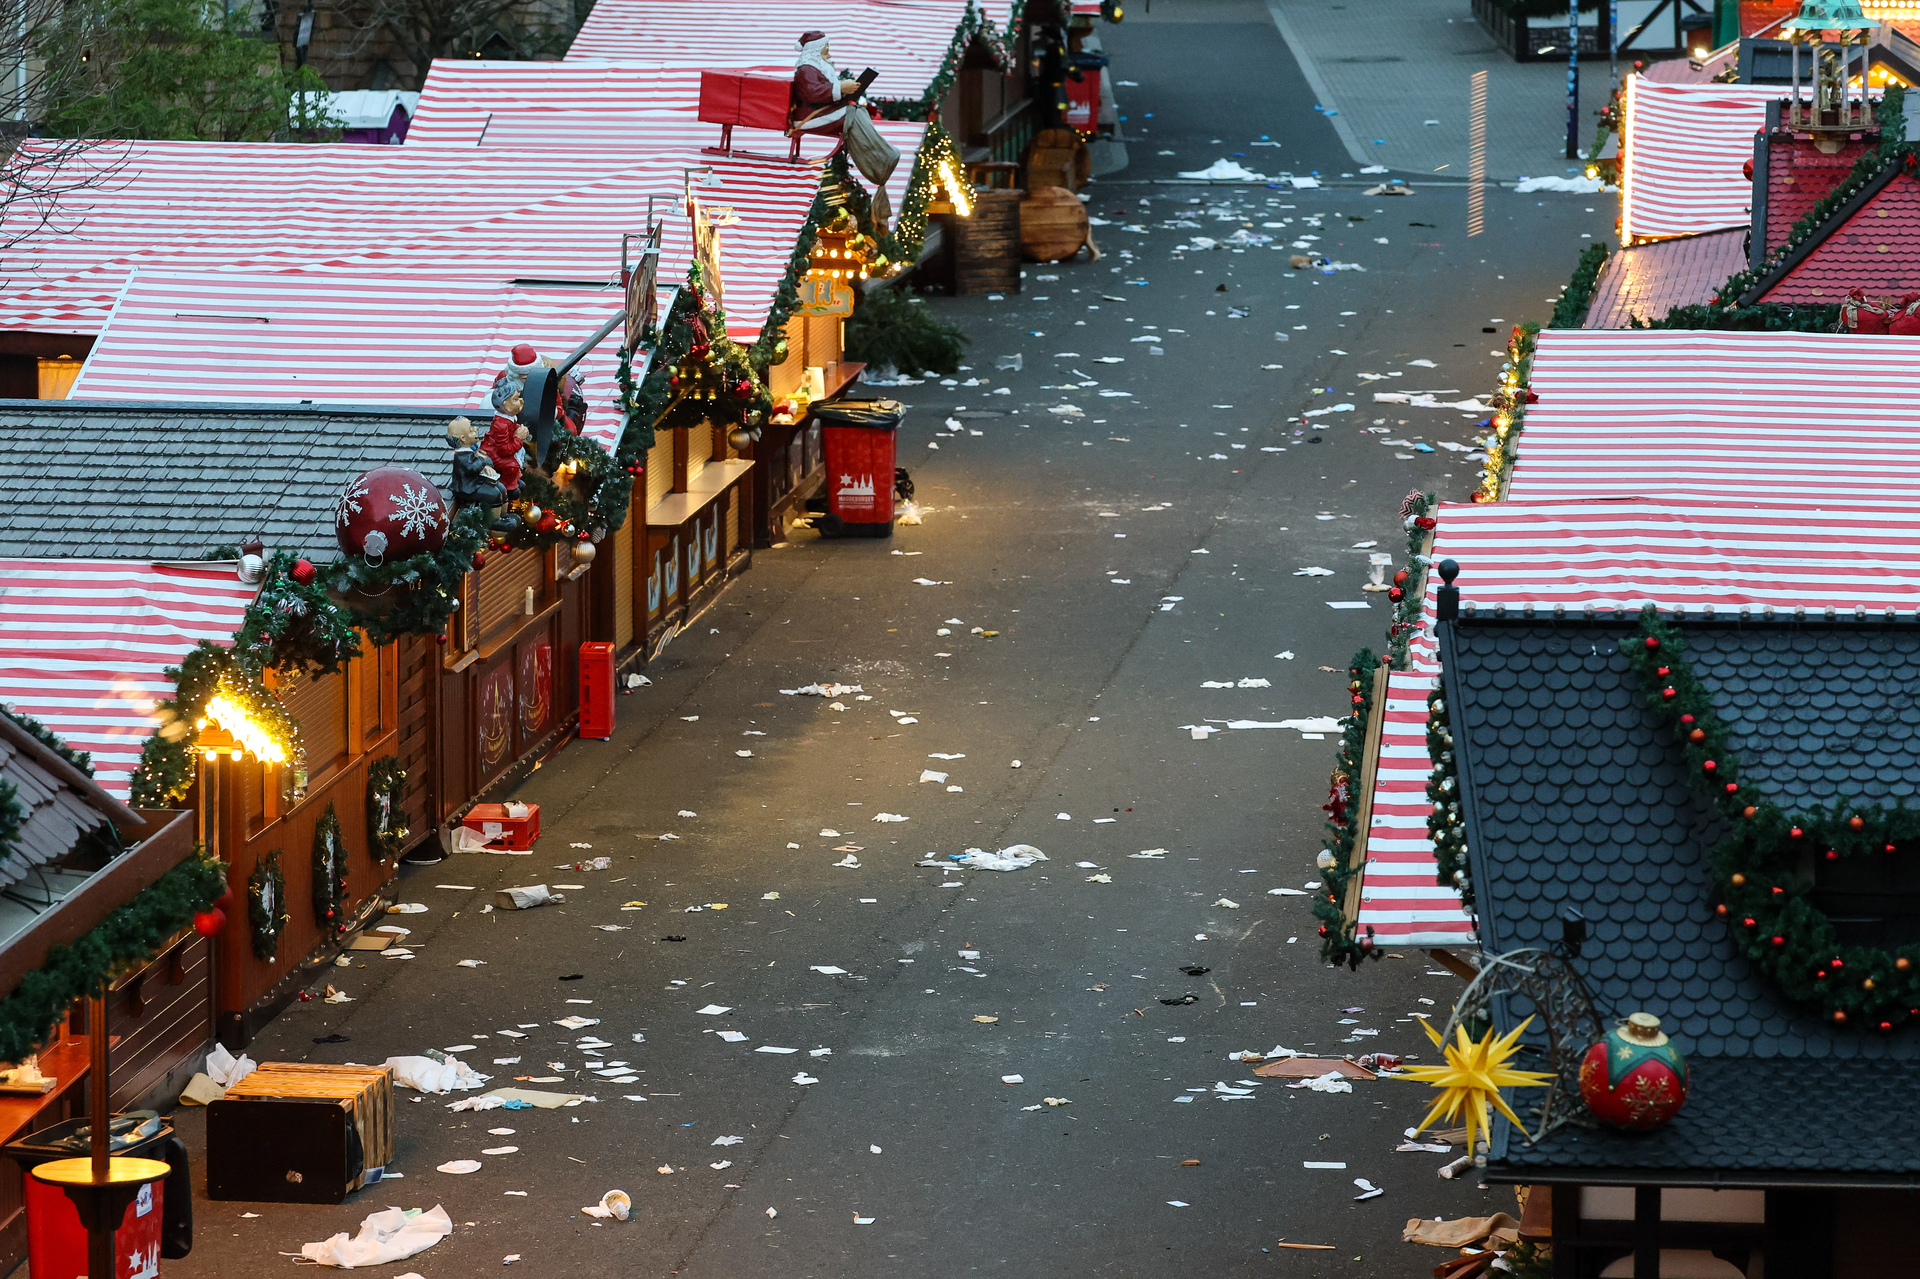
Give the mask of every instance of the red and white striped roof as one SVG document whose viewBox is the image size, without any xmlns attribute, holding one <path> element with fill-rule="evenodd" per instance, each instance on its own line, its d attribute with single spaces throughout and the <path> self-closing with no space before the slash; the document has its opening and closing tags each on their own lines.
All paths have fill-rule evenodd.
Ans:
<svg viewBox="0 0 1920 1279">
<path fill-rule="evenodd" d="M 1507 496 L 1515 500 L 1644 497 L 1831 509 L 1920 508 L 1920 337 L 1683 330 L 1553 330 L 1541 332 L 1529 379 L 1539 402 L 1528 406 Z"/>
<path fill-rule="evenodd" d="M 414 276 L 319 275 L 297 271 L 250 275 L 232 272 L 142 273 L 134 278 L 70 393 L 76 399 L 275 401 L 400 405 L 468 412 L 479 424 L 492 415 L 487 392 L 513 346 L 525 341 L 548 358 L 561 359 L 624 305 L 622 289 L 562 289 Z M 590 402 L 586 433 L 611 447 L 618 433 L 616 368 L 621 331 L 615 330 L 576 366 Z M 668 312 L 673 290 L 661 297 L 661 314 Z"/>
<path fill-rule="evenodd" d="M 729 65 L 793 66 L 798 36 L 810 28 L 827 32 L 834 65 L 853 72 L 870 67 L 880 73 L 870 92 L 877 98 L 914 99 L 921 98 L 942 66 L 970 7 L 966 0 L 807 0 L 805 4 L 774 3 L 769 0 L 598 0 L 569 49 L 567 60 L 586 59 L 630 60 L 669 57 L 679 60 L 726 58 Z M 988 6 L 989 19 L 1004 31 L 1009 11 L 1006 0 Z"/>
<path fill-rule="evenodd" d="M 560 63 L 507 61 L 435 60 L 408 133 L 407 146 L 487 148 L 581 148 L 603 153 L 669 149 L 700 157 L 687 163 L 712 161 L 701 149 L 719 145 L 721 127 L 697 120 L 701 71 L 709 69 L 748 69 L 751 63 L 708 58 L 691 64 L 653 59 L 624 62 L 572 58 Z M 895 209 L 899 209 L 927 124 L 916 121 L 879 121 L 876 127 L 903 155 L 887 187 Z M 736 148 L 784 160 L 791 144 L 784 134 L 740 128 L 732 136 Z M 840 139 L 814 136 L 803 139 L 802 160 L 817 163 L 838 147 Z M 782 77 L 792 74 L 790 66 L 759 68 Z"/>
<path fill-rule="evenodd" d="M 1626 76 L 1622 129 L 1623 163 L 1621 233 L 1625 241 L 1681 235 L 1749 225 L 1753 186 L 1742 168 L 1753 156 L 1755 134 L 1764 126 L 1766 102 L 1785 99 L 1787 91 L 1780 86 L 1714 83 L 1696 84 L 1658 83 L 1637 74 Z"/>
<path fill-rule="evenodd" d="M 1456 560 L 1461 599 L 1484 609 L 1533 603 L 1549 615 L 1557 604 L 1578 615 L 1585 607 L 1638 609 L 1647 603 L 1728 612 L 1795 609 L 1913 613 L 1920 605 L 1920 510 L 1746 509 L 1729 505 L 1687 505 L 1645 501 L 1507 502 L 1440 507 L 1432 558 Z M 1426 700 L 1439 675 L 1431 637 L 1438 577 L 1429 573 L 1421 632 L 1412 647 L 1408 669 L 1390 675 L 1358 921 L 1388 945 L 1447 945 L 1467 941 L 1474 928 L 1452 891 L 1436 885 L 1437 868 L 1426 825 L 1431 806 L 1424 792 L 1432 770 L 1426 746 Z"/>
<path fill-rule="evenodd" d="M 91 753 L 97 781 L 124 800 L 143 746 L 156 726 L 151 709 L 176 691 L 164 668 L 179 664 L 199 639 L 229 645 L 257 588 L 238 582 L 233 562 L 155 563 L 73 559 L 0 559 L 0 697 L 16 710 L 40 720 L 74 749 Z"/>
<path fill-rule="evenodd" d="M 652 152 L 609 160 L 597 153 L 545 154 L 397 147 L 281 147 L 257 144 L 141 143 L 111 186 L 89 194 L 90 208 L 78 233 L 33 235 L 10 252 L 15 291 L 0 296 L 0 327 L 87 334 L 99 333 L 135 266 L 172 272 L 286 269 L 503 281 L 605 283 L 618 276 L 622 234 L 643 232 L 650 198 L 665 226 L 662 280 L 685 274 L 692 238 L 680 202 L 688 168 L 711 167 L 693 189 L 709 208 L 730 209 L 737 222 L 720 230 L 730 335 L 752 338 L 764 324 L 817 191 L 818 170 L 774 161 Z M 337 168 L 338 183 L 317 185 L 291 161 L 304 156 Z M 407 159 L 405 165 L 339 162 L 338 151 Z M 206 183 L 210 197 L 196 207 L 196 175 L 212 172 L 222 180 Z"/>
</svg>

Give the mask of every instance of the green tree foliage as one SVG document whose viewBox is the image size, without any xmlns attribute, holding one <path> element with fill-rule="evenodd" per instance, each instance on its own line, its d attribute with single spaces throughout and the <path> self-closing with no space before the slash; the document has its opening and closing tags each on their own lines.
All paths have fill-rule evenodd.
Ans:
<svg viewBox="0 0 1920 1279">
<path fill-rule="evenodd" d="M 65 6 L 39 33 L 37 50 L 48 66 L 62 71 L 51 83 L 38 116 L 42 135 L 55 137 L 225 141 L 324 140 L 337 137 L 338 121 L 308 106 L 296 125 L 289 114 L 298 94 L 323 93 L 326 86 L 311 69 L 282 64 L 277 49 L 244 26 L 237 14 L 227 15 L 196 0 L 85 0 Z"/>
<path fill-rule="evenodd" d="M 900 287 L 881 287 L 859 295 L 854 314 L 847 322 L 844 330 L 846 357 L 876 367 L 890 367 L 915 376 L 927 371 L 949 376 L 957 370 L 968 340 L 958 328 L 934 317 L 926 305 Z"/>
</svg>

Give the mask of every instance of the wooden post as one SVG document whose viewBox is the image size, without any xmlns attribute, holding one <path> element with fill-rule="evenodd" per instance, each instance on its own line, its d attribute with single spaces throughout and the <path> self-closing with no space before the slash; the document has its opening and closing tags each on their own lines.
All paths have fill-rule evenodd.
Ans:
<svg viewBox="0 0 1920 1279">
<path fill-rule="evenodd" d="M 110 1180 L 110 1062 L 107 1020 L 107 1001 L 104 993 L 91 998 L 89 1008 L 90 1054 L 89 1111 L 91 1178 L 95 1187 L 104 1187 Z M 95 1209 L 88 1222 L 88 1274 L 109 1279 L 116 1274 L 115 1239 L 119 1222 L 103 1209 L 104 1190 L 96 1190 Z"/>
</svg>

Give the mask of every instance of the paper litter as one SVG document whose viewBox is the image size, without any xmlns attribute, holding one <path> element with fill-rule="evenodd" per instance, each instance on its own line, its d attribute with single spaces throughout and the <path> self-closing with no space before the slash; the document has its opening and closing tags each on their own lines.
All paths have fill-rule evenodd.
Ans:
<svg viewBox="0 0 1920 1279">
<path fill-rule="evenodd" d="M 910 818 L 906 816 L 885 812 L 874 815 L 871 820 L 875 822 L 888 823 L 906 822 Z"/>
<path fill-rule="evenodd" d="M 395 1084 L 431 1094 L 443 1094 L 453 1091 L 469 1091 L 478 1088 L 491 1077 L 479 1074 L 459 1059 L 451 1057 L 402 1056 L 388 1058 L 382 1064 L 393 1070 Z"/>
<path fill-rule="evenodd" d="M 1361 1189 L 1362 1193 L 1354 1197 L 1355 1201 L 1362 1201 L 1374 1198 L 1384 1194 L 1384 1190 L 1373 1186 L 1367 1179 L 1357 1177 L 1354 1181 L 1355 1186 Z"/>
<path fill-rule="evenodd" d="M 522 910 L 536 908 L 547 904 L 565 901 L 564 894 L 553 892 L 545 883 L 509 888 L 497 891 L 494 896 L 494 905 L 501 910 Z"/>
<path fill-rule="evenodd" d="M 1016 844 L 992 853 L 976 848 L 971 848 L 952 858 L 957 864 L 976 869 L 1000 871 L 1016 871 L 1026 869 L 1038 862 L 1047 860 L 1046 855 L 1038 849 L 1026 844 Z"/>
<path fill-rule="evenodd" d="M 1233 160 L 1223 158 L 1215 161 L 1205 169 L 1179 172 L 1178 176 L 1189 179 L 1204 180 L 1258 182 L 1268 182 L 1267 176 L 1251 170 Z"/>
<path fill-rule="evenodd" d="M 611 1219 L 624 1222 L 629 1219 L 631 1211 L 631 1200 L 627 1193 L 616 1189 L 605 1193 L 598 1205 L 585 1207 L 580 1210 L 585 1215 L 601 1219 Z"/>
<path fill-rule="evenodd" d="M 792 1082 L 799 1085 L 809 1085 L 818 1083 L 820 1080 L 807 1074 L 804 1070 L 793 1076 Z"/>
<path fill-rule="evenodd" d="M 479 1170 L 482 1166 L 480 1161 L 467 1159 L 450 1161 L 437 1166 L 435 1170 L 452 1175 L 465 1175 Z"/>
<path fill-rule="evenodd" d="M 835 698 L 850 694 L 858 694 L 865 690 L 859 685 L 832 683 L 824 685 L 815 682 L 796 689 L 786 689 L 778 690 L 784 695 L 808 695 Z"/>
<path fill-rule="evenodd" d="M 299 1257 L 322 1265 L 349 1268 L 385 1264 L 417 1255 L 452 1234 L 452 1222 L 443 1207 L 437 1205 L 431 1210 L 388 1208 L 363 1218 L 359 1233 L 351 1238 L 342 1231 L 323 1242 L 303 1244 Z"/>
</svg>

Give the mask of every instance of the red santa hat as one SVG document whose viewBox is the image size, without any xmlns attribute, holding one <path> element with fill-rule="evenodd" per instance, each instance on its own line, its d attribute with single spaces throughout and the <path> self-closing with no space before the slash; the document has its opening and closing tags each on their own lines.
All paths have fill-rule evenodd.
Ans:
<svg viewBox="0 0 1920 1279">
<path fill-rule="evenodd" d="M 529 344 L 524 342 L 514 346 L 511 351 L 509 365 L 512 371 L 524 375 L 540 365 L 540 358 L 536 350 Z"/>
<path fill-rule="evenodd" d="M 807 46 L 826 39 L 826 32 L 817 30 L 811 30 L 802 33 L 797 42 L 797 47 L 804 51 Z"/>
</svg>

